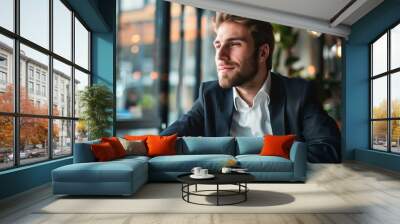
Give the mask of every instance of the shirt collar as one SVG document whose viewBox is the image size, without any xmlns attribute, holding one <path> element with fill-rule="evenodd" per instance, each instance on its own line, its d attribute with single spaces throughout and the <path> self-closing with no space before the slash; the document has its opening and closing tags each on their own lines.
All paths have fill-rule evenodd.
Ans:
<svg viewBox="0 0 400 224">
<path fill-rule="evenodd" d="M 270 71 L 267 77 L 259 91 L 257 93 L 253 100 L 253 106 L 255 105 L 256 101 L 256 99 L 260 97 L 260 95 L 264 95 L 265 93 L 266 99 L 268 105 L 270 101 L 270 96 L 269 98 L 271 87 L 271 75 Z M 240 110 L 237 108 L 243 108 L 244 105 L 248 106 L 245 102 L 240 96 L 236 88 L 237 87 L 233 87 L 233 100 L 235 109 L 236 111 Z"/>
</svg>

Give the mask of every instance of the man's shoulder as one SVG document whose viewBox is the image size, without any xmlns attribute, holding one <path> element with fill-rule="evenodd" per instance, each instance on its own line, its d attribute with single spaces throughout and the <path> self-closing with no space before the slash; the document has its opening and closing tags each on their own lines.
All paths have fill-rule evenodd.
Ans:
<svg viewBox="0 0 400 224">
<path fill-rule="evenodd" d="M 297 78 L 287 77 L 282 75 L 278 73 L 272 73 L 280 80 L 281 80 L 287 90 L 292 90 L 290 91 L 297 90 L 307 88 L 310 84 L 311 82 L 307 80 L 301 78 Z"/>
<path fill-rule="evenodd" d="M 224 89 L 219 85 L 218 80 L 214 80 L 210 81 L 207 81 L 202 83 L 202 92 L 205 93 L 215 93 L 219 92 L 226 91 L 226 89 Z"/>
</svg>

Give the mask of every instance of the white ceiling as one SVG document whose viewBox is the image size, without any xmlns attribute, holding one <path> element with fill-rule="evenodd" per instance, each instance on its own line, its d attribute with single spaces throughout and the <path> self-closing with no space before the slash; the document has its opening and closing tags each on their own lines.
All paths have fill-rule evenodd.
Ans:
<svg viewBox="0 0 400 224">
<path fill-rule="evenodd" d="M 178 3 L 215 11 L 225 12 L 246 17 L 262 20 L 289 26 L 331 34 L 339 36 L 346 37 L 350 34 L 350 26 L 378 5 L 384 0 L 168 0 Z M 341 12 L 344 7 L 346 9 Z"/>
</svg>

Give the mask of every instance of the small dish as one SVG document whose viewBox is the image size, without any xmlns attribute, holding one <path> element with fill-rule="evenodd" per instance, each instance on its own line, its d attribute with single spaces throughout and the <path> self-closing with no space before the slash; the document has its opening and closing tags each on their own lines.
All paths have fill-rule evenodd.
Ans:
<svg viewBox="0 0 400 224">
<path fill-rule="evenodd" d="M 210 179 L 215 177 L 215 176 L 211 174 L 203 175 L 196 175 L 192 174 L 191 176 L 190 174 L 190 178 L 197 179 Z"/>
</svg>

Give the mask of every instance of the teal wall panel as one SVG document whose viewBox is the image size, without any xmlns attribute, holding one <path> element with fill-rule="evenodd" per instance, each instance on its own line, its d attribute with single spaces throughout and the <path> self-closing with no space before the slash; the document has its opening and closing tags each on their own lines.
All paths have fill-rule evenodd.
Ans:
<svg viewBox="0 0 400 224">
<path fill-rule="evenodd" d="M 30 189 L 47 183 L 51 180 L 51 171 L 56 168 L 62 166 L 67 165 L 72 163 L 72 157 L 57 160 L 49 161 L 43 163 L 31 165 L 10 170 L 0 172 L 0 181 L 1 185 L 0 194 L 0 199 L 11 196 L 13 195 Z"/>
<path fill-rule="evenodd" d="M 369 94 L 369 45 L 372 41 L 389 28 L 400 21 L 400 0 L 386 0 L 352 26 L 350 35 L 344 46 L 345 54 L 345 67 L 344 84 L 345 88 L 344 92 L 344 129 L 343 133 L 344 147 L 344 159 L 353 159 L 392 170 L 399 170 L 400 164 L 399 156 L 369 150 L 369 127 L 369 107 L 370 103 Z"/>
</svg>

